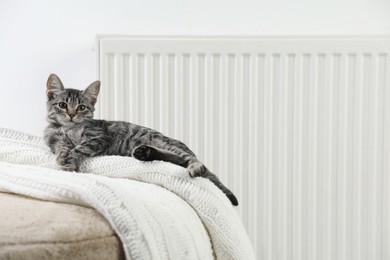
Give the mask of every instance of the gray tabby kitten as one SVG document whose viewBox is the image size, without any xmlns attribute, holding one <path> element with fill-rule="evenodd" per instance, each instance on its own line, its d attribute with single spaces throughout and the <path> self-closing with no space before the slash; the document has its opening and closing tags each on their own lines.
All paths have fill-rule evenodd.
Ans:
<svg viewBox="0 0 390 260">
<path fill-rule="evenodd" d="M 98 120 L 93 119 L 93 113 L 100 87 L 100 81 L 96 81 L 91 84 L 83 91 L 72 89 L 65 89 L 59 77 L 52 73 L 47 80 L 47 119 L 49 123 L 43 135 L 46 143 L 57 157 L 57 162 L 65 171 L 77 171 L 81 163 L 88 157 L 108 155 L 131 156 L 139 160 L 146 161 L 160 160 L 170 162 L 187 168 L 191 177 L 201 176 L 207 178 L 217 186 L 229 199 L 233 205 L 237 206 L 238 202 L 234 194 L 220 182 L 216 175 L 212 173 L 197 159 L 195 155 L 186 145 L 179 141 L 165 136 L 160 132 L 141 126 L 127 122 Z"/>
</svg>

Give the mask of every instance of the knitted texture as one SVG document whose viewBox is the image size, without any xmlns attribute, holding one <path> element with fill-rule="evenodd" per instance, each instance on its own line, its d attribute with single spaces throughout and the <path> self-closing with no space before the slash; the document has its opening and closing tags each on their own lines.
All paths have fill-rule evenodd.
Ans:
<svg viewBox="0 0 390 260">
<path fill-rule="evenodd" d="M 89 158 L 80 166 L 80 174 L 61 171 L 55 161 L 55 157 L 45 145 L 42 138 L 7 129 L 0 129 L 0 191 L 16 193 L 40 199 L 82 205 L 95 208 L 107 219 L 121 240 L 127 259 L 254 259 L 254 253 L 246 232 L 236 212 L 224 194 L 208 180 L 203 178 L 190 178 L 186 170 L 176 165 L 160 161 L 142 162 L 130 157 L 108 156 Z"/>
</svg>

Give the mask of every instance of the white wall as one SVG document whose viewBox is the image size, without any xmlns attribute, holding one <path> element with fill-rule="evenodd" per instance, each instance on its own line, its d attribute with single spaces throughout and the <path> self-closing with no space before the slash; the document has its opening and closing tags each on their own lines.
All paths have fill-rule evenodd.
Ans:
<svg viewBox="0 0 390 260">
<path fill-rule="evenodd" d="M 55 1 L 43 0 L 28 1 L 10 0 L 0 0 L 0 126 L 40 135 L 45 127 L 45 83 L 49 73 L 54 72 L 60 75 L 66 87 L 83 88 L 96 78 L 95 53 L 92 51 L 96 33 L 113 33 L 143 35 L 209 35 L 213 34 L 222 35 L 365 35 L 390 34 L 390 2 L 385 0 L 323 0 L 319 1 L 307 0 L 270 0 L 266 1 L 234 0 L 165 0 L 111 1 L 107 0 L 91 1 L 82 0 L 78 1 L 64 0 Z"/>
</svg>

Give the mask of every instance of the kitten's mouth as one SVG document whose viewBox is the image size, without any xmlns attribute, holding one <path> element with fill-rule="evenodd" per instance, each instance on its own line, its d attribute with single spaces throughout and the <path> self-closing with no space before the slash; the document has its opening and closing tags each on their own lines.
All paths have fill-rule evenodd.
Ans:
<svg viewBox="0 0 390 260">
<path fill-rule="evenodd" d="M 64 124 L 74 124 L 77 122 L 74 120 L 75 119 L 70 117 L 68 116 L 63 120 Z"/>
<path fill-rule="evenodd" d="M 73 124 L 77 123 L 80 123 L 80 120 L 73 118 L 69 118 L 69 122 L 68 120 L 69 123 L 75 123 Z"/>
<path fill-rule="evenodd" d="M 67 118 L 69 122 L 76 122 L 75 117 L 70 117 L 68 114 Z"/>
</svg>

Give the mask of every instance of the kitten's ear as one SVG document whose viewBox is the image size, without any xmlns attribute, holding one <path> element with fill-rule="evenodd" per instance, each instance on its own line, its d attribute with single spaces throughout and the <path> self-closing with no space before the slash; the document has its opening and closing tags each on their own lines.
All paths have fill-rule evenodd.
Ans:
<svg viewBox="0 0 390 260">
<path fill-rule="evenodd" d="M 95 81 L 89 85 L 83 92 L 84 95 L 89 97 L 91 100 L 92 105 L 95 105 L 96 103 L 98 94 L 99 94 L 101 82 L 99 81 Z"/>
<path fill-rule="evenodd" d="M 50 74 L 46 84 L 47 86 L 46 95 L 47 93 L 48 99 L 49 101 L 56 97 L 58 95 L 64 90 L 64 88 L 63 84 L 60 79 L 56 74 Z"/>
</svg>

